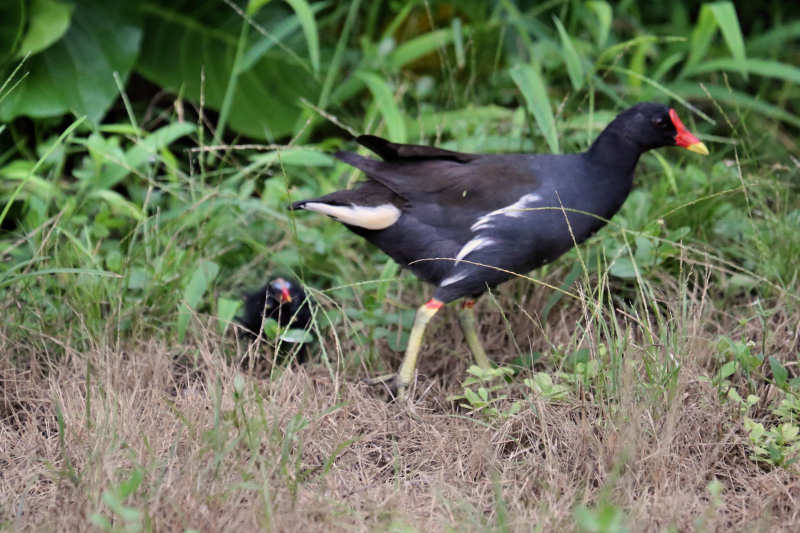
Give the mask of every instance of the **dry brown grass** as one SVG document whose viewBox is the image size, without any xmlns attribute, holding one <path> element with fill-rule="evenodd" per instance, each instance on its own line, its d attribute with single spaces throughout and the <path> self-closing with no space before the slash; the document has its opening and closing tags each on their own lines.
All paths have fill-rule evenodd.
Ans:
<svg viewBox="0 0 800 533">
<path fill-rule="evenodd" d="M 735 310 L 716 311 L 695 297 L 685 323 L 679 374 L 673 392 L 642 386 L 648 379 L 641 362 L 642 349 L 634 329 L 617 398 L 594 397 L 589 390 L 563 402 L 548 402 L 513 384 L 507 394 L 525 404 L 514 416 L 489 420 L 461 409 L 445 398 L 458 390 L 464 363 L 451 353 L 464 350 L 447 317 L 434 326 L 416 390 L 416 417 L 357 382 L 353 371 L 332 376 L 320 363 L 285 370 L 270 381 L 225 359 L 231 343 L 211 336 L 176 349 L 154 341 L 115 349 L 102 345 L 82 353 L 68 349 L 60 359 L 43 359 L 39 348 L 11 343 L 0 329 L 0 523 L 13 530 L 68 531 L 88 529 L 92 513 L 115 517 L 102 497 L 140 468 L 144 481 L 124 503 L 141 511 L 144 526 L 155 531 L 253 531 L 300 531 L 453 530 L 574 531 L 576 506 L 611 504 L 622 510 L 632 531 L 797 531 L 800 526 L 800 481 L 795 470 L 762 467 L 752 461 L 738 410 L 720 403 L 716 389 L 702 379 L 712 355 L 708 347 L 716 329 L 735 328 Z M 514 353 L 507 331 L 515 332 L 517 343 L 538 349 L 569 340 L 582 313 L 578 304 L 562 305 L 538 332 L 523 313 L 508 313 L 508 325 L 484 303 L 484 333 L 500 361 Z M 771 353 L 790 359 L 797 347 L 797 316 L 776 316 L 765 331 L 746 324 L 736 333 L 768 344 Z M 510 287 L 528 312 L 540 308 L 548 292 Z M 714 479 L 722 484 L 718 499 L 707 488 Z"/>
</svg>

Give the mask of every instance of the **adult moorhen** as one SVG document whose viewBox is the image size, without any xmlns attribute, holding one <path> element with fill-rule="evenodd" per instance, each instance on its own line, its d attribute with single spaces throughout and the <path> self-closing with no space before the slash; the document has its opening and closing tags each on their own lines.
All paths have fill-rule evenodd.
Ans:
<svg viewBox="0 0 800 533">
<path fill-rule="evenodd" d="M 398 144 L 370 135 L 361 135 L 355 140 L 381 157 L 383 162 L 348 152 L 337 152 L 334 157 L 363 171 L 368 178 L 355 188 L 293 203 L 289 209 L 304 209 L 329 215 L 372 243 L 423 280 L 436 286 L 433 298 L 418 309 L 399 372 L 367 381 L 372 384 L 387 383 L 403 394 L 412 379 L 426 324 L 444 304 L 463 297 L 467 298 L 458 315 L 466 340 L 478 365 L 488 369 L 490 363 L 477 336 L 472 301 L 488 289 L 509 279 L 513 273 L 524 273 L 552 261 L 596 232 L 618 211 L 631 190 L 635 168 L 641 154 L 653 148 L 676 145 L 707 156 L 708 148 L 686 129 L 673 109 L 659 103 L 640 103 L 622 112 L 608 125 L 586 152 L 566 155 L 538 154 L 489 155 L 462 153 L 427 146 Z"/>
</svg>

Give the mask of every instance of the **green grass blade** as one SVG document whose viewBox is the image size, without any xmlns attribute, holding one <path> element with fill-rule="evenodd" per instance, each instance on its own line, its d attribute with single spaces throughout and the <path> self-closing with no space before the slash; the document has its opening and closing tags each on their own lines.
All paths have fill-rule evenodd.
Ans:
<svg viewBox="0 0 800 533">
<path fill-rule="evenodd" d="M 725 41 L 734 59 L 742 64 L 741 72 L 747 79 L 747 72 L 745 64 L 746 58 L 744 41 L 737 15 L 734 5 L 730 2 L 717 2 L 703 7 L 711 10 L 722 33 Z"/>
<path fill-rule="evenodd" d="M 630 76 L 638 78 L 644 81 L 670 97 L 676 100 L 705 120 L 712 124 L 716 124 L 716 121 L 696 107 L 691 104 L 681 95 L 683 93 L 680 91 L 668 88 L 654 80 L 640 74 L 629 69 L 618 67 L 607 67 L 611 70 L 626 74 Z"/>
<path fill-rule="evenodd" d="M 405 42 L 397 47 L 390 55 L 387 59 L 386 63 L 391 70 L 396 71 L 409 63 L 438 49 L 449 44 L 453 41 L 454 33 L 452 28 L 435 30 Z M 463 28 L 463 32 L 468 35 L 468 28 Z"/>
<path fill-rule="evenodd" d="M 265 53 L 278 44 L 283 39 L 295 32 L 300 25 L 300 22 L 297 15 L 288 17 L 273 28 L 270 33 L 255 42 L 244 54 L 241 60 L 237 66 L 240 73 L 250 70 Z M 329 1 L 315 3 L 311 8 L 312 16 L 330 5 Z M 248 6 L 248 12 L 250 12 L 250 6 Z"/>
<path fill-rule="evenodd" d="M 585 4 L 589 9 L 593 11 L 597 20 L 587 20 L 587 25 L 594 36 L 598 46 L 604 46 L 607 41 L 610 32 L 613 15 L 611 6 L 606 1 L 590 1 Z"/>
<path fill-rule="evenodd" d="M 183 293 L 183 302 L 180 306 L 177 327 L 179 342 L 183 342 L 190 318 L 201 302 L 211 283 L 215 279 L 219 272 L 219 265 L 211 261 L 202 261 L 194 271 Z"/>
<path fill-rule="evenodd" d="M 364 82 L 370 90 L 377 106 L 385 122 L 388 131 L 388 135 L 391 140 L 395 142 L 406 142 L 406 133 L 405 122 L 397 104 L 394 99 L 394 95 L 390 87 L 381 77 L 376 74 L 367 72 L 359 72 L 355 75 Z"/>
<path fill-rule="evenodd" d="M 562 47 L 562 57 L 564 58 L 567 68 L 567 70 L 573 89 L 577 91 L 582 88 L 584 75 L 584 71 L 580 56 L 577 52 L 571 39 L 558 17 L 554 16 L 553 20 L 560 36 Z"/>
<path fill-rule="evenodd" d="M 461 19 L 456 17 L 452 20 L 451 26 L 453 33 L 453 39 L 455 51 L 456 61 L 458 68 L 463 68 L 466 63 L 464 40 L 464 34 Z"/>
<path fill-rule="evenodd" d="M 746 45 L 750 55 L 768 55 L 790 44 L 791 41 L 800 38 L 800 21 L 795 21 L 790 23 L 778 25 L 777 27 L 771 29 L 767 28 L 756 35 L 750 35 Z"/>
<path fill-rule="evenodd" d="M 689 55 L 683 71 L 698 63 L 704 58 L 707 53 L 717 28 L 716 20 L 713 13 L 708 6 L 703 6 L 690 38 L 689 43 Z"/>
<path fill-rule="evenodd" d="M 704 84 L 702 88 L 695 83 L 684 82 L 671 85 L 675 91 L 689 98 L 708 98 L 709 95 L 716 100 L 751 110 L 773 119 L 783 121 L 796 127 L 800 128 L 800 116 L 789 112 L 779 106 L 766 102 L 741 91 L 733 91 L 726 87 Z"/>
<path fill-rule="evenodd" d="M 49 276 L 53 274 L 81 274 L 115 278 L 120 278 L 119 274 L 103 270 L 80 268 L 51 268 L 31 272 L 27 272 L 0 280 L 0 289 L 12 285 L 20 279 L 42 276 Z"/>
<path fill-rule="evenodd" d="M 511 77 L 520 90 L 526 102 L 528 110 L 533 115 L 536 122 L 545 138 L 552 153 L 560 153 L 559 143 L 554 118 L 544 83 L 538 71 L 530 65 L 520 65 L 511 69 Z"/>
<path fill-rule="evenodd" d="M 25 186 L 31 177 L 33 177 L 38 169 L 49 157 L 53 153 L 57 147 L 61 146 L 64 140 L 87 118 L 83 116 L 72 122 L 49 148 L 45 154 L 39 158 L 35 165 L 31 169 L 27 177 L 21 181 L 11 194 L 8 199 L 0 215 L 0 226 L 18 195 Z"/>
<path fill-rule="evenodd" d="M 323 83 L 318 102 L 318 107 L 324 109 L 327 107 L 333 84 L 339 72 L 346 45 L 352 29 L 361 1 L 359 0 L 354 0 L 350 4 L 343 28 L 340 35 Z"/>
<path fill-rule="evenodd" d="M 785 80 L 791 83 L 800 84 L 800 68 L 788 64 L 770 60 L 750 58 L 742 62 L 738 60 L 729 58 L 723 58 L 715 60 L 707 61 L 695 66 L 687 72 L 687 75 L 693 75 L 711 72 L 722 71 L 735 71 L 740 72 L 744 67 L 751 74 Z"/>
<path fill-rule="evenodd" d="M 318 34 L 314 13 L 306 0 L 286 0 L 295 12 L 302 27 L 308 48 L 312 69 L 315 74 L 319 72 L 320 62 L 320 52 Z"/>
</svg>

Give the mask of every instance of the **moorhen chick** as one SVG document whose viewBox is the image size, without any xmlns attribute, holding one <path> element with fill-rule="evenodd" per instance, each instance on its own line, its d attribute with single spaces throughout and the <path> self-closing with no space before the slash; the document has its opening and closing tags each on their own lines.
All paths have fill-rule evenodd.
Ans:
<svg viewBox="0 0 800 533">
<path fill-rule="evenodd" d="M 468 345 L 479 367 L 488 368 L 490 363 L 477 335 L 472 304 L 483 292 L 509 279 L 513 273 L 524 273 L 552 261 L 596 232 L 619 210 L 631 190 L 635 168 L 641 154 L 653 148 L 676 145 L 707 156 L 707 147 L 685 128 L 674 109 L 658 103 L 640 103 L 622 112 L 608 125 L 586 152 L 566 155 L 538 154 L 516 154 L 500 155 L 462 153 L 426 146 L 393 143 L 372 135 L 361 135 L 355 140 L 381 157 L 382 162 L 350 152 L 337 152 L 334 157 L 365 172 L 367 179 L 351 189 L 293 203 L 289 209 L 303 209 L 328 215 L 372 243 L 423 280 L 436 286 L 433 298 L 419 308 L 398 373 L 369 380 L 370 384 L 388 383 L 402 395 L 413 377 L 425 327 L 434 314 L 446 303 L 466 297 L 458 316 Z"/>
<path fill-rule="evenodd" d="M 286 277 L 276 277 L 261 288 L 244 296 L 244 308 L 243 315 L 237 319 L 244 327 L 247 334 L 258 337 L 262 331 L 264 320 L 271 318 L 276 320 L 282 328 L 289 326 L 299 329 L 306 329 L 311 320 L 311 313 L 307 301 L 307 296 L 301 284 L 296 280 Z"/>
</svg>

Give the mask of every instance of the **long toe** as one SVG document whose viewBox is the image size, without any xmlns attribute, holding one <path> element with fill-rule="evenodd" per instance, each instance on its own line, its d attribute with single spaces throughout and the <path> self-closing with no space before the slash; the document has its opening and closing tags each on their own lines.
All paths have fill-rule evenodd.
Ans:
<svg viewBox="0 0 800 533">
<path fill-rule="evenodd" d="M 383 386 L 390 394 L 394 398 L 398 400 L 402 400 L 406 398 L 406 395 L 408 384 L 402 382 L 397 373 L 393 373 L 371 378 L 364 378 L 362 382 L 371 386 Z"/>
</svg>

